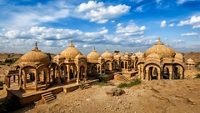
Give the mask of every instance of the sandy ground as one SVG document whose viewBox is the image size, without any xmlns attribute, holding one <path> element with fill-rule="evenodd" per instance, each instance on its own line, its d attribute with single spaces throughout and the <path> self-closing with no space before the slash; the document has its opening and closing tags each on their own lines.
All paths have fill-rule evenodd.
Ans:
<svg viewBox="0 0 200 113">
<path fill-rule="evenodd" d="M 57 99 L 52 102 L 53 103 L 39 105 L 27 107 L 14 112 L 17 113 L 24 113 L 22 112 L 31 113 L 200 113 L 200 79 L 196 79 L 192 80 L 177 80 L 147 81 L 137 86 L 134 86 L 130 88 L 126 88 L 124 89 L 126 93 L 121 96 L 115 97 L 111 97 L 104 92 L 116 86 L 101 86 L 95 85 L 88 89 L 81 90 L 77 90 L 71 93 L 65 94 L 66 93 L 61 93 L 57 95 Z"/>
</svg>

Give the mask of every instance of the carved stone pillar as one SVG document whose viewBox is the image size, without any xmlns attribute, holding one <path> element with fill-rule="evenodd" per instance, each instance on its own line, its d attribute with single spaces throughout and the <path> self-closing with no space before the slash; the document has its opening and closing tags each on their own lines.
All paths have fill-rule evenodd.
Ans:
<svg viewBox="0 0 200 113">
<path fill-rule="evenodd" d="M 38 87 L 37 79 L 38 81 L 38 72 L 36 68 L 35 73 L 35 87 L 36 91 Z"/>
<path fill-rule="evenodd" d="M 158 80 L 162 79 L 161 78 L 161 71 L 162 70 L 158 69 Z"/>
<path fill-rule="evenodd" d="M 149 68 L 146 68 L 145 72 L 146 70 L 146 78 L 144 79 L 149 80 Z"/>
<path fill-rule="evenodd" d="M 23 82 L 24 80 L 23 87 L 25 89 L 26 89 L 27 77 L 27 73 L 28 72 L 24 71 Z"/>
<path fill-rule="evenodd" d="M 67 82 L 71 81 L 70 80 L 70 65 L 67 65 Z"/>
<path fill-rule="evenodd" d="M 79 84 L 79 79 L 80 73 L 80 69 L 77 65 L 77 78 L 76 83 Z"/>
<path fill-rule="evenodd" d="M 109 62 L 109 70 L 112 71 L 112 62 Z"/>
<path fill-rule="evenodd" d="M 140 68 L 142 69 L 140 69 L 141 73 L 140 71 L 140 76 L 141 80 L 144 80 L 144 71 L 143 73 L 144 69 L 143 64 Z"/>
<path fill-rule="evenodd" d="M 180 71 L 180 79 L 184 79 L 184 70 L 181 66 Z"/>
<path fill-rule="evenodd" d="M 100 76 L 102 73 L 102 64 L 99 65 L 100 71 L 99 69 L 100 72 Z"/>
<path fill-rule="evenodd" d="M 170 66 L 168 67 L 169 71 L 169 79 L 171 80 L 173 77 L 173 71 L 172 66 Z"/>
<path fill-rule="evenodd" d="M 19 79 L 18 77 L 19 81 L 19 86 L 21 89 L 22 85 L 22 71 L 20 67 L 19 74 Z"/>
</svg>

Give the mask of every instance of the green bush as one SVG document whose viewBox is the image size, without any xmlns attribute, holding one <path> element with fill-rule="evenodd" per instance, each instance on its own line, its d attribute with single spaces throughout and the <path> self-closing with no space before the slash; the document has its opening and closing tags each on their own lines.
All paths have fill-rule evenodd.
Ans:
<svg viewBox="0 0 200 113">
<path fill-rule="evenodd" d="M 134 80 L 128 83 L 122 83 L 118 85 L 118 88 L 126 88 L 127 86 L 127 88 L 131 87 L 135 85 L 137 85 L 141 83 L 141 80 L 137 79 L 135 80 Z"/>
</svg>

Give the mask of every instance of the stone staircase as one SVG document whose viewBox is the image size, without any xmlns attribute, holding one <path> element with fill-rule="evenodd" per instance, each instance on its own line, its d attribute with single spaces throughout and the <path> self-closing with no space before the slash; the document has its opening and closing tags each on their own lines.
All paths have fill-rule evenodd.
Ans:
<svg viewBox="0 0 200 113">
<path fill-rule="evenodd" d="M 56 99 L 56 97 L 52 92 L 49 92 L 45 93 L 41 95 L 42 97 L 43 104 L 44 103 L 49 103 Z"/>
</svg>

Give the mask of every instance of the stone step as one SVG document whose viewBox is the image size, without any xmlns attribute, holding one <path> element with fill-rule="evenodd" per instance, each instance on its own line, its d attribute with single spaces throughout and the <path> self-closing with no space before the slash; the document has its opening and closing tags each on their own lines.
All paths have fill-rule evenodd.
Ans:
<svg viewBox="0 0 200 113">
<path fill-rule="evenodd" d="M 48 93 L 45 93 L 41 95 L 42 97 L 42 99 L 44 103 L 48 103 L 56 99 L 55 95 L 51 92 L 46 92 Z"/>
<path fill-rule="evenodd" d="M 48 99 L 52 99 L 50 98 L 55 99 L 55 97 L 53 96 L 47 96 L 43 98 L 45 98 L 45 100 Z"/>
<path fill-rule="evenodd" d="M 45 99 L 45 101 L 46 103 L 52 101 L 56 99 L 54 98 L 47 98 L 49 99 Z"/>
</svg>

